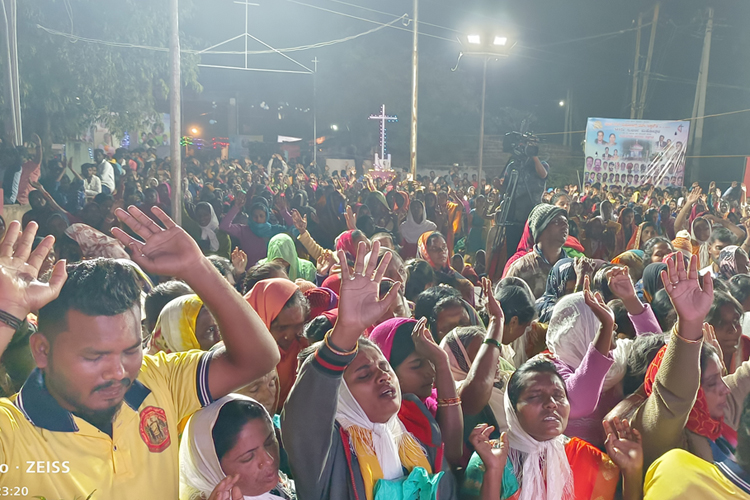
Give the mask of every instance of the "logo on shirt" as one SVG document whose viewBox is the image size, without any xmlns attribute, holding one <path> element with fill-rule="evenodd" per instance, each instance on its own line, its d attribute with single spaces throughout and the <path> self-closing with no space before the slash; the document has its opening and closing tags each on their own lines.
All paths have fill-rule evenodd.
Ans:
<svg viewBox="0 0 750 500">
<path fill-rule="evenodd" d="M 161 408 L 149 406 L 140 411 L 140 434 L 143 440 L 151 452 L 155 453 L 159 453 L 168 448 L 171 442 L 165 411 Z"/>
</svg>

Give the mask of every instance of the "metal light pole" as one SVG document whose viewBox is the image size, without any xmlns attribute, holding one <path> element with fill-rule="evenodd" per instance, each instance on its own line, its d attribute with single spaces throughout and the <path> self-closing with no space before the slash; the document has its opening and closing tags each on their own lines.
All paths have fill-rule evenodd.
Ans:
<svg viewBox="0 0 750 500">
<path fill-rule="evenodd" d="M 478 175 L 477 182 L 478 190 L 481 190 L 481 183 L 483 167 L 485 110 L 486 98 L 487 69 L 490 59 L 496 59 L 508 56 L 515 43 L 509 42 L 508 36 L 502 35 L 492 35 L 489 33 L 482 33 L 478 34 L 471 34 L 465 37 L 461 38 L 462 50 L 459 60 L 464 56 L 483 57 L 482 92 L 478 168 Z"/>
<path fill-rule="evenodd" d="M 489 57 L 485 57 L 483 67 L 482 94 L 481 107 L 480 130 L 479 152 L 478 171 L 477 186 L 479 190 L 482 185 L 481 182 L 482 177 L 483 161 L 484 132 L 485 116 L 486 86 L 486 82 L 487 68 L 489 60 Z"/>
<path fill-rule="evenodd" d="M 313 145 L 313 169 L 316 170 L 316 176 L 317 174 L 317 66 L 319 61 L 316 56 L 313 61 L 314 65 L 313 80 L 313 135 L 314 135 L 312 143 Z"/>
<path fill-rule="evenodd" d="M 418 107 L 418 0 L 414 0 L 413 29 L 412 77 L 412 99 L 411 122 L 410 159 L 410 163 L 412 179 L 416 181 L 417 171 L 417 135 L 418 125 L 417 121 Z"/>
<path fill-rule="evenodd" d="M 179 28 L 179 0 L 170 0 L 170 21 L 171 25 L 170 42 L 170 59 L 171 77 L 170 100 L 171 142 L 171 204 L 172 218 L 177 224 L 181 224 L 182 206 L 182 169 L 180 141 L 181 137 L 181 70 Z"/>
<path fill-rule="evenodd" d="M 5 92 L 8 106 L 10 111 L 11 122 L 8 128 L 14 145 L 18 146 L 23 145 L 22 124 L 20 105 L 20 94 L 18 68 L 17 39 L 17 13 L 16 0 L 0 0 L 2 4 L 4 26 L 5 28 L 6 62 L 8 81 L 7 83 L 8 87 Z"/>
</svg>

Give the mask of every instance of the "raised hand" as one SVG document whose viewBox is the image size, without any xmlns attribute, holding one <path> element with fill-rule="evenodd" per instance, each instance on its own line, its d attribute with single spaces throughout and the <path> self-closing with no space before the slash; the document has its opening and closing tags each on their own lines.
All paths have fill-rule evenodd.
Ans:
<svg viewBox="0 0 750 500">
<path fill-rule="evenodd" d="M 299 232 L 300 234 L 304 234 L 307 230 L 307 216 L 302 216 L 297 209 L 292 209 L 291 214 L 292 220 L 295 227 Z"/>
<path fill-rule="evenodd" d="M 619 299 L 625 300 L 637 296 L 627 267 L 614 267 L 605 273 L 608 280 L 608 285 L 612 293 Z"/>
<path fill-rule="evenodd" d="M 241 250 L 237 247 L 231 252 L 231 261 L 236 272 L 238 273 L 242 273 L 245 271 L 247 264 L 247 256 L 245 252 Z"/>
<path fill-rule="evenodd" d="M 506 432 L 501 434 L 500 440 L 490 440 L 489 437 L 494 430 L 494 426 L 490 426 L 486 424 L 478 424 L 472 431 L 470 435 L 469 440 L 479 455 L 487 470 L 497 473 L 504 470 L 510 448 Z"/>
<path fill-rule="evenodd" d="M 240 489 L 236 484 L 240 478 L 240 474 L 228 476 L 218 483 L 207 500 L 243 500 L 243 495 Z"/>
<path fill-rule="evenodd" d="M 583 284 L 584 277 L 588 276 L 592 277 L 595 269 L 593 260 L 586 257 L 576 257 L 574 261 L 574 268 L 576 276 L 576 291 L 580 290 Z"/>
<path fill-rule="evenodd" d="M 434 340 L 430 331 L 427 327 L 427 318 L 423 317 L 416 323 L 411 336 L 415 347 L 415 351 L 422 355 L 434 364 L 437 365 L 441 359 L 448 360 L 447 352 L 442 349 Z"/>
<path fill-rule="evenodd" d="M 592 293 L 590 287 L 590 280 L 587 275 L 584 279 L 584 299 L 586 304 L 592 311 L 602 324 L 602 326 L 611 329 L 614 325 L 614 314 L 611 309 L 607 306 L 599 292 Z"/>
<path fill-rule="evenodd" d="M 349 205 L 347 205 L 346 208 L 345 214 L 344 214 L 348 230 L 352 230 L 356 229 L 356 218 L 353 211 L 352 207 Z"/>
<path fill-rule="evenodd" d="M 334 256 L 330 250 L 325 250 L 317 260 L 316 271 L 318 275 L 323 276 L 328 276 L 332 267 L 335 262 Z"/>
<path fill-rule="evenodd" d="M 704 276 L 701 284 L 698 272 L 698 259 L 696 255 L 691 256 L 689 268 L 686 268 L 683 256 L 679 251 L 668 256 L 666 263 L 668 268 L 660 273 L 666 291 L 669 296 L 678 316 L 678 320 L 693 323 L 702 324 L 711 307 L 713 299 L 713 282 L 709 272 Z"/>
<path fill-rule="evenodd" d="M 691 206 L 695 205 L 701 197 L 702 191 L 701 187 L 695 186 L 694 186 L 692 190 L 688 195 L 687 200 L 687 204 Z"/>
<path fill-rule="evenodd" d="M 379 291 L 380 283 L 392 257 L 389 252 L 384 255 L 379 265 L 377 257 L 381 245 L 376 240 L 373 244 L 368 260 L 365 242 L 359 242 L 353 274 L 345 264 L 341 268 L 341 290 L 338 310 L 339 314 L 331 336 L 334 343 L 344 349 L 354 348 L 358 338 L 388 310 L 399 296 L 400 283 L 395 283 L 383 299 L 379 299 Z M 338 255 L 339 262 L 346 262 L 346 254 L 340 249 Z"/>
<path fill-rule="evenodd" d="M 703 330 L 702 328 L 704 343 L 709 344 L 716 350 L 721 361 L 724 373 L 728 373 L 726 367 L 724 363 L 723 351 L 719 342 L 715 334 L 714 327 L 708 323 L 703 323 Z"/>
<path fill-rule="evenodd" d="M 489 315 L 501 324 L 504 324 L 504 313 L 500 305 L 494 296 L 491 281 L 484 276 L 481 281 L 481 287 L 483 293 L 487 299 L 486 308 Z"/>
<path fill-rule="evenodd" d="M 118 228 L 112 228 L 112 235 L 131 250 L 131 259 L 146 271 L 155 274 L 166 276 L 172 276 L 184 280 L 189 279 L 193 270 L 204 258 L 203 254 L 194 239 L 171 219 L 167 214 L 157 207 L 152 208 L 152 212 L 164 225 L 166 229 L 162 228 L 135 206 L 129 206 L 128 211 L 118 208 L 114 214 L 124 223 L 128 225 L 143 241 L 137 240 Z"/>
<path fill-rule="evenodd" d="M 632 428 L 627 420 L 621 420 L 616 416 L 610 421 L 605 420 L 603 423 L 607 437 L 605 443 L 606 450 L 608 455 L 619 468 L 624 475 L 641 475 L 643 466 L 643 452 L 641 436 L 637 429 Z"/>
<path fill-rule="evenodd" d="M 0 309 L 22 320 L 31 312 L 36 311 L 57 297 L 67 277 L 64 260 L 56 262 L 49 283 L 43 283 L 37 280 L 40 268 L 54 244 L 54 237 L 47 235 L 32 253 L 31 249 L 38 227 L 37 222 L 30 222 L 22 233 L 20 221 L 12 221 L 8 226 L 5 236 L 0 244 Z"/>
</svg>

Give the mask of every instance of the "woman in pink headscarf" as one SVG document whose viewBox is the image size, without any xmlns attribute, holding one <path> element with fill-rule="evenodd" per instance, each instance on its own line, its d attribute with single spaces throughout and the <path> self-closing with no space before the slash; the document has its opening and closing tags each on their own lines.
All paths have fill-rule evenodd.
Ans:
<svg viewBox="0 0 750 500">
<path fill-rule="evenodd" d="M 398 379 L 402 394 L 413 394 L 422 401 L 439 424 L 445 445 L 445 457 L 452 464 L 459 464 L 463 454 L 463 416 L 447 353 L 435 343 L 423 317 L 420 321 L 410 318 L 392 318 L 378 325 L 371 333 L 370 340 L 378 346 L 396 374 Z"/>
<path fill-rule="evenodd" d="M 247 301 L 258 314 L 276 341 L 281 355 L 281 360 L 277 366 L 277 370 L 279 378 L 280 396 L 276 411 L 280 411 L 295 381 L 296 376 L 297 356 L 301 350 L 309 345 L 307 341 L 303 336 L 303 329 L 310 307 L 308 301 L 295 283 L 285 278 L 273 278 L 260 281 L 244 296 Z"/>
</svg>

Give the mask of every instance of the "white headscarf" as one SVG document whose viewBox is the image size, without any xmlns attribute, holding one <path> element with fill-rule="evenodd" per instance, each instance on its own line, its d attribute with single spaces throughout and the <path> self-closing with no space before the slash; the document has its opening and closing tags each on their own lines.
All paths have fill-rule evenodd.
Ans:
<svg viewBox="0 0 750 500">
<path fill-rule="evenodd" d="M 209 224 L 205 226 L 201 226 L 201 240 L 209 240 L 210 244 L 210 250 L 214 252 L 219 250 L 219 242 L 215 232 L 219 227 L 219 222 L 213 207 L 210 203 L 206 203 L 209 207 L 211 216 Z"/>
<path fill-rule="evenodd" d="M 384 479 L 389 480 L 400 478 L 404 476 L 402 464 L 399 455 L 399 446 L 402 436 L 408 432 L 395 413 L 387 423 L 375 423 L 371 422 L 360 405 L 351 393 L 345 381 L 343 379 L 339 389 L 336 420 L 346 431 L 349 427 L 356 426 L 371 431 L 374 450 L 382 470 Z"/>
<path fill-rule="evenodd" d="M 515 411 L 506 392 L 504 400 L 507 421 L 509 428 L 507 435 L 509 444 L 511 449 L 510 454 L 514 468 L 514 472 L 521 485 L 521 494 L 519 500 L 574 500 L 574 489 L 573 474 L 565 450 L 565 438 L 563 434 L 553 439 L 546 441 L 537 441 L 522 428 Z M 520 462 L 519 451 L 523 458 L 522 469 Z"/>
<path fill-rule="evenodd" d="M 599 330 L 601 323 L 590 308 L 586 305 L 583 292 L 565 295 L 555 305 L 548 327 L 546 340 L 549 350 L 570 367 L 575 368 L 580 365 Z M 614 363 L 610 368 L 605 376 L 603 391 L 610 389 L 622 380 L 625 374 L 627 366 L 627 358 L 633 341 L 627 339 L 620 339 L 610 354 L 614 359 Z"/>
<path fill-rule="evenodd" d="M 416 244 L 423 233 L 437 230 L 437 225 L 433 222 L 427 219 L 427 216 L 424 202 L 421 202 L 422 206 L 422 222 L 416 224 L 410 207 L 407 211 L 407 218 L 400 226 L 400 232 L 405 241 L 410 244 Z"/>
<path fill-rule="evenodd" d="M 212 435 L 212 431 L 222 407 L 230 401 L 239 400 L 249 401 L 257 404 L 261 408 L 265 409 L 262 405 L 253 399 L 239 394 L 230 394 L 199 410 L 191 416 L 183 433 L 179 449 L 180 475 L 180 498 L 190 498 L 196 491 L 201 493 L 204 498 L 208 498 L 218 483 L 227 477 L 222 469 L 216 453 Z M 244 500 L 284 500 L 284 498 L 269 492 L 259 496 L 243 496 Z M 266 411 L 267 420 L 271 423 L 271 418 Z"/>
<path fill-rule="evenodd" d="M 690 235 L 693 241 L 699 242 L 700 246 L 698 255 L 699 257 L 699 269 L 709 266 L 712 262 L 709 251 L 708 237 L 706 240 L 702 241 L 697 238 L 695 231 L 695 225 L 697 221 L 702 220 L 708 224 L 709 234 L 709 238 L 712 231 L 712 224 L 707 218 L 700 216 L 702 217 L 697 217 L 692 221 L 691 226 Z"/>
</svg>

